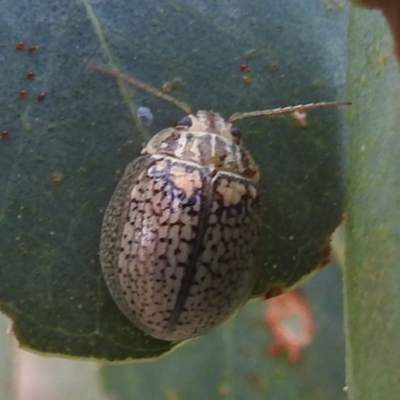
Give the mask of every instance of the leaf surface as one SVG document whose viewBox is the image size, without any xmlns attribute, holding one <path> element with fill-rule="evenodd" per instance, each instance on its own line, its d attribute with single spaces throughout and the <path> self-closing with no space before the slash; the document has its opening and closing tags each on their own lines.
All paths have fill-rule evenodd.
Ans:
<svg viewBox="0 0 400 400">
<path fill-rule="evenodd" d="M 227 117 L 232 113 L 326 100 L 343 100 L 347 8 L 315 0 L 283 2 L 257 0 L 221 2 L 208 0 L 88 1 L 41 1 L 39 5 L 30 0 L 0 1 L 1 62 L 4 67 L 0 78 L 1 130 L 8 129 L 8 137 L 0 141 L 0 306 L 14 321 L 13 328 L 22 346 L 45 352 L 113 360 L 154 357 L 170 350 L 175 344 L 149 338 L 127 321 L 114 304 L 103 281 L 98 258 L 99 237 L 103 213 L 123 169 L 139 152 L 144 141 L 182 116 L 182 112 L 170 104 L 86 68 L 86 62 L 105 62 L 156 87 L 179 78 L 184 86 L 173 94 L 196 109 L 212 109 Z M 340 221 L 343 209 L 342 115 L 338 109 L 325 109 L 309 113 L 307 128 L 301 129 L 288 117 L 247 119 L 240 123 L 245 145 L 259 163 L 262 178 L 260 188 L 264 206 L 260 250 L 261 274 L 253 295 L 266 293 L 275 288 L 287 288 L 325 262 L 330 234 Z M 150 107 L 155 121 L 146 132 L 137 122 L 135 109 L 139 106 Z M 25 50 L 15 50 L 15 43 L 25 41 Z M 46 98 L 39 103 L 35 97 L 41 92 L 47 92 Z M 27 80 L 24 75 L 31 70 L 36 74 L 34 80 Z M 240 72 L 241 63 L 249 65 L 247 74 Z M 32 54 L 26 50 L 30 44 L 39 45 Z M 28 91 L 24 99 L 17 97 L 21 89 Z"/>
</svg>

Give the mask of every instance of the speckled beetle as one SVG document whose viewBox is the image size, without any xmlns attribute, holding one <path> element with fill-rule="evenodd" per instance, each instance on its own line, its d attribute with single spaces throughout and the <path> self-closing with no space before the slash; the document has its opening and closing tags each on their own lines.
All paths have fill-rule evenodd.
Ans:
<svg viewBox="0 0 400 400">
<path fill-rule="evenodd" d="M 227 121 L 212 111 L 193 112 L 188 105 L 137 80 L 102 65 L 90 64 L 89 67 L 122 79 L 144 90 L 174 103 L 188 113 L 173 127 L 162 130 L 149 141 L 138 158 L 128 165 L 106 210 L 101 235 L 100 258 L 105 280 L 113 298 L 126 317 L 148 334 L 156 338 L 172 341 L 184 340 L 204 334 L 228 319 L 249 299 L 258 271 L 254 261 L 257 243 L 259 220 L 258 167 L 249 153 L 242 147 L 238 130 L 232 125 L 233 121 L 247 117 L 288 113 L 322 107 L 349 104 L 340 102 L 319 103 L 269 110 L 234 114 Z"/>
</svg>

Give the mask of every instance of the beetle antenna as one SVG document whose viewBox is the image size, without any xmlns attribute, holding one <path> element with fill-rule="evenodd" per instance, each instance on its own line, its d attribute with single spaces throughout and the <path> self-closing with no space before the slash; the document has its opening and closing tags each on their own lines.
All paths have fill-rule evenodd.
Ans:
<svg viewBox="0 0 400 400">
<path fill-rule="evenodd" d="M 251 117 L 262 116 L 277 115 L 287 113 L 291 113 L 297 111 L 302 112 L 313 109 L 320 108 L 342 106 L 347 106 L 353 104 L 350 102 L 336 101 L 338 102 L 327 102 L 311 103 L 303 105 L 290 106 L 286 107 L 267 110 L 254 111 L 250 112 L 239 113 L 235 113 L 229 117 L 228 121 L 231 122 Z"/>
<path fill-rule="evenodd" d="M 122 80 L 146 92 L 163 99 L 174 104 L 188 114 L 192 114 L 192 109 L 187 103 L 180 101 L 173 97 L 168 95 L 157 89 L 133 77 L 111 68 L 103 64 L 91 63 L 87 63 L 87 67 L 94 70 L 101 72 Z"/>
</svg>

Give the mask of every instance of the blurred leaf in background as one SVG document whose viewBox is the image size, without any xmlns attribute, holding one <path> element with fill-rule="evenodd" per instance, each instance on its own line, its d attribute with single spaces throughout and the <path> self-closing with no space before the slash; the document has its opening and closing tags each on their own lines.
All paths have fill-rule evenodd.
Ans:
<svg viewBox="0 0 400 400">
<path fill-rule="evenodd" d="M 14 337 L 6 332 L 5 327 L 10 324 L 6 317 L 0 314 L 0 400 L 78 400 L 82 399 L 111 400 L 103 389 L 98 375 L 99 367 L 98 363 L 93 362 L 62 359 L 58 357 L 45 357 L 17 348 L 17 343 Z"/>
<path fill-rule="evenodd" d="M 399 133 L 400 119 L 400 85 L 399 66 L 393 54 L 393 42 L 387 22 L 381 13 L 354 7 L 351 11 L 349 35 L 348 93 L 354 104 L 349 110 L 348 119 L 349 144 L 348 149 L 348 217 L 346 233 L 346 265 L 344 277 L 347 351 L 346 356 L 348 390 L 349 400 L 396 400 L 400 398 L 400 349 L 399 342 L 400 320 L 399 305 L 400 281 L 399 275 L 400 243 L 400 182 L 399 178 L 400 164 L 400 137 Z"/>
<path fill-rule="evenodd" d="M 394 42 L 394 47 L 393 45 L 394 53 L 400 63 L 400 2 L 397 0 L 353 0 L 354 3 L 360 5 L 367 7 L 380 9 L 386 18 L 392 33 Z"/>
<path fill-rule="evenodd" d="M 12 390 L 11 386 L 12 375 L 14 366 L 12 354 L 11 340 L 10 336 L 7 332 L 9 327 L 10 322 L 2 315 L 0 315 L 0 400 L 12 400 Z"/>
</svg>

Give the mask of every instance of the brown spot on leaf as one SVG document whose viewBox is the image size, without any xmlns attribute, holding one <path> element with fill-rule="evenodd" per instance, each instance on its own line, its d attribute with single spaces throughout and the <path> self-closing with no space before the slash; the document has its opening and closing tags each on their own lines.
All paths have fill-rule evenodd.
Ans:
<svg viewBox="0 0 400 400">
<path fill-rule="evenodd" d="M 265 390 L 267 386 L 267 379 L 263 375 L 256 371 L 252 371 L 247 375 L 248 380 L 253 387 L 258 390 Z"/>
<path fill-rule="evenodd" d="M 284 292 L 284 288 L 282 287 L 275 287 L 273 288 L 269 288 L 265 293 L 263 297 L 263 300 L 268 300 L 275 297 L 282 295 Z"/>
<path fill-rule="evenodd" d="M 321 269 L 325 266 L 330 263 L 330 258 L 331 248 L 330 243 L 327 243 L 318 249 L 318 264 L 317 268 L 320 269 Z"/>
<path fill-rule="evenodd" d="M 221 384 L 218 389 L 219 394 L 225 396 L 229 394 L 230 393 L 230 389 L 228 385 L 226 384 Z"/>
</svg>

